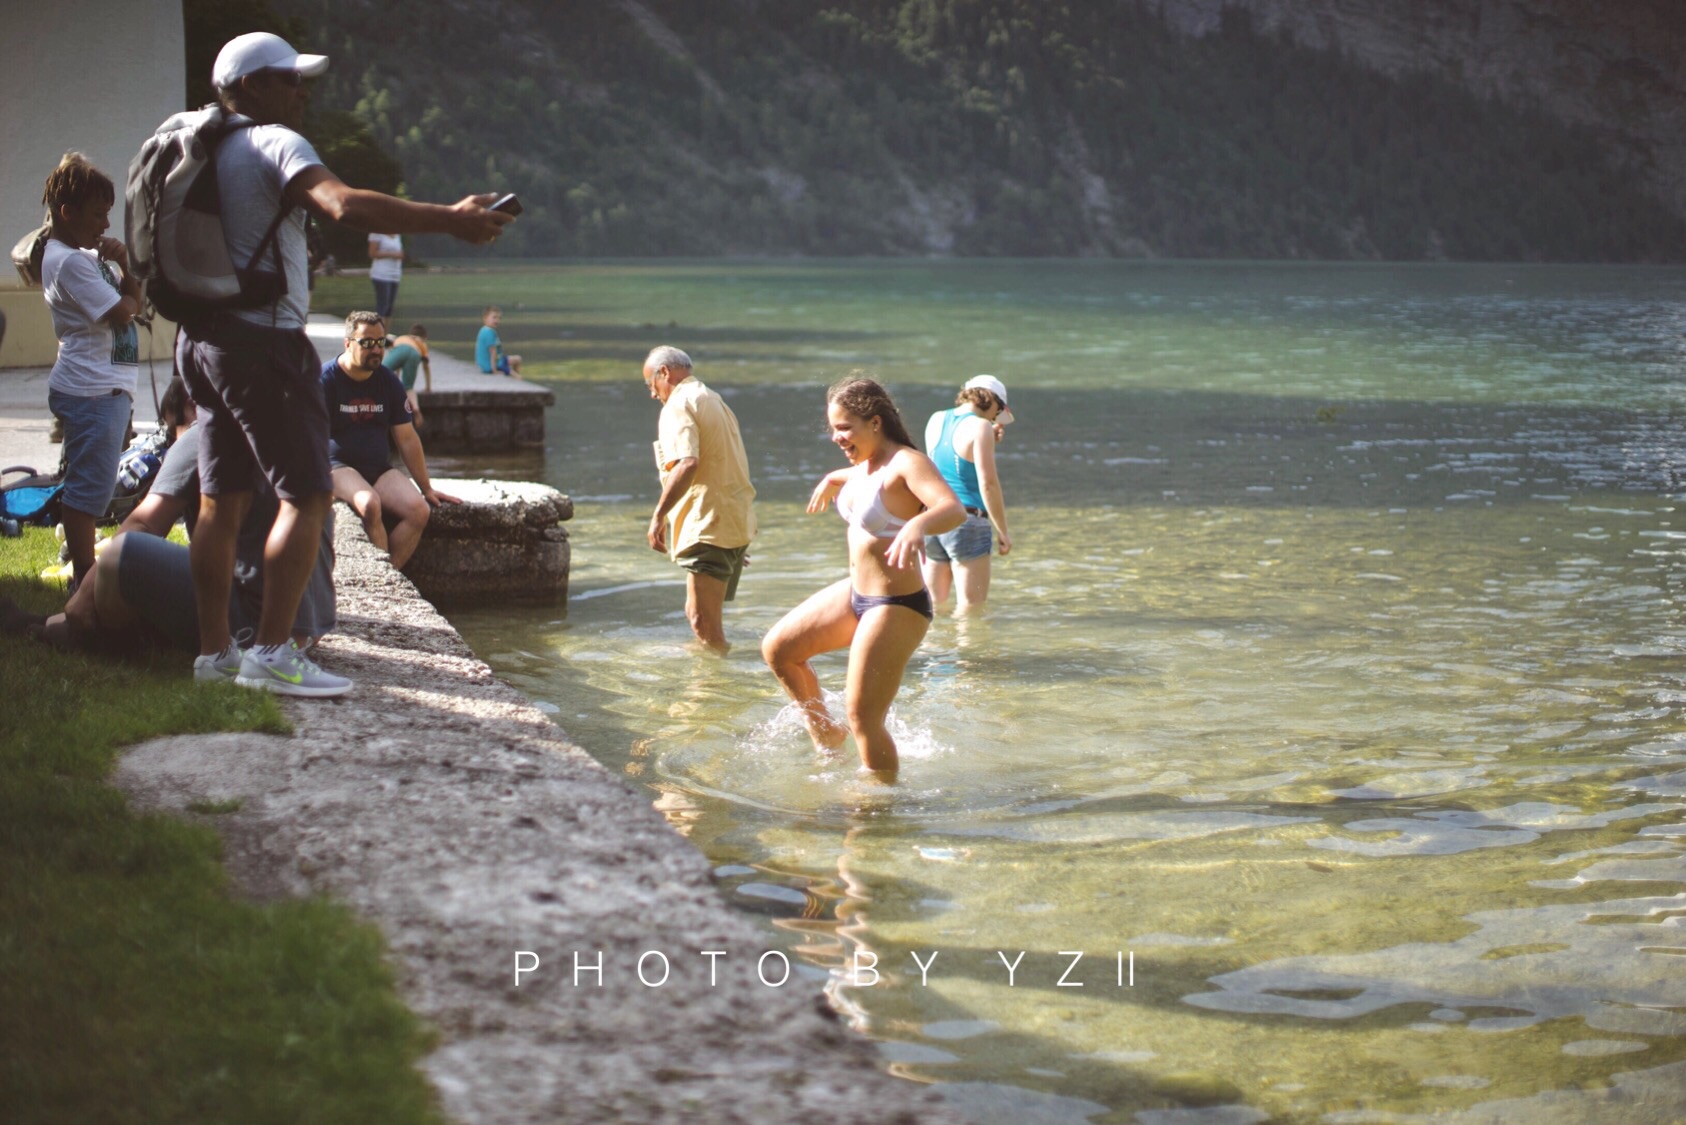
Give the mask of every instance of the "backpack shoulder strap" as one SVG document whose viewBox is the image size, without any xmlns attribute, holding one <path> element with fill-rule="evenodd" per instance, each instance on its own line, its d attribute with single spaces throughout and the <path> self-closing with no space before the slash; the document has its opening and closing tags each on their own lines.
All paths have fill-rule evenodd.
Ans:
<svg viewBox="0 0 1686 1125">
<path fill-rule="evenodd" d="M 282 184 L 282 206 L 269 226 L 253 253 L 249 263 L 256 263 L 267 250 L 271 251 L 277 273 L 282 273 L 284 269 L 280 254 L 278 236 L 280 227 L 294 208 L 293 204 L 286 199 L 286 185 Z M 215 127 L 215 135 L 208 141 L 208 154 L 214 163 L 215 151 L 227 137 L 239 130 L 254 128 L 258 123 L 246 117 L 230 118 L 225 112 L 223 118 Z"/>
</svg>

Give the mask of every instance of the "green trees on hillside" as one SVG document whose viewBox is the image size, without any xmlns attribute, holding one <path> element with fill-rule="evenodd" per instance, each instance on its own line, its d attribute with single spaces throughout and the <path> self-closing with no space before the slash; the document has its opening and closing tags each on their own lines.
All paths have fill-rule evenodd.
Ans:
<svg viewBox="0 0 1686 1125">
<path fill-rule="evenodd" d="M 210 79 L 215 59 L 224 44 L 237 35 L 255 31 L 274 32 L 301 48 L 306 41 L 318 41 L 303 18 L 276 14 L 266 0 L 183 0 L 186 84 L 184 108 L 198 108 L 218 98 Z M 308 112 L 303 131 L 327 165 L 349 184 L 394 194 L 402 190 L 403 166 L 382 147 L 363 118 L 348 111 L 313 105 Z M 342 262 L 357 262 L 367 259 L 367 235 L 325 220 L 321 224 L 326 248 Z M 348 37 L 343 45 L 348 50 L 356 50 L 356 41 Z"/>
<path fill-rule="evenodd" d="M 475 189 L 520 191 L 528 209 L 502 245 L 532 255 L 961 253 L 1426 259 L 1677 260 L 1686 255 L 1686 225 L 1636 188 L 1593 136 L 1536 113 L 1491 103 L 1428 76 L 1391 79 L 1261 33 L 1233 12 L 1207 37 L 1184 38 L 1132 0 L 856 0 L 808 3 L 502 0 L 477 6 L 378 0 L 275 0 L 310 26 L 310 43 L 335 59 L 316 96 L 321 105 L 353 113 L 403 165 L 405 180 L 419 197 L 449 199 Z M 380 50 L 367 49 L 369 28 L 379 28 Z"/>
</svg>

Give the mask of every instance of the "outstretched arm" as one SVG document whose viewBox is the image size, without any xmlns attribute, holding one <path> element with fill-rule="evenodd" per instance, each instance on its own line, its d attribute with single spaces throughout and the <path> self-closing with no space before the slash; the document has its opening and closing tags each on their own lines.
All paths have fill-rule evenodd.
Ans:
<svg viewBox="0 0 1686 1125">
<path fill-rule="evenodd" d="M 174 524 L 185 512 L 188 502 L 183 498 L 150 491 L 125 519 L 119 529 L 119 533 L 139 531 L 157 537 L 166 537 Z"/>
<path fill-rule="evenodd" d="M 315 165 L 298 174 L 286 187 L 286 199 L 292 203 L 357 229 L 389 233 L 444 233 L 473 244 L 490 243 L 513 217 L 486 209 L 498 197 L 493 193 L 470 195 L 452 205 L 413 202 L 371 190 L 352 188 L 323 166 Z"/>
</svg>

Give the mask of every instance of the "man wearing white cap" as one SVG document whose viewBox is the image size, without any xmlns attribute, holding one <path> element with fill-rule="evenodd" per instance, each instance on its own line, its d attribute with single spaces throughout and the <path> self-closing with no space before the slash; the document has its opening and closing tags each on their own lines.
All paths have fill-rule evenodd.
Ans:
<svg viewBox="0 0 1686 1125">
<path fill-rule="evenodd" d="M 1002 435 L 1002 428 L 1013 421 L 1004 384 L 992 375 L 979 375 L 967 381 L 957 396 L 955 407 L 931 415 L 924 436 L 928 454 L 967 512 L 967 521 L 955 530 L 925 539 L 926 560 L 922 569 L 934 606 L 945 602 L 952 586 L 956 591 L 956 613 L 984 604 L 989 590 L 993 531 L 999 540 L 999 553 L 1005 557 L 1012 548 L 994 450 Z"/>
<path fill-rule="evenodd" d="M 218 54 L 211 78 L 236 126 L 218 145 L 215 155 L 222 221 L 233 260 L 248 265 L 272 229 L 285 288 L 276 301 L 256 308 L 216 314 L 185 325 L 177 361 L 201 413 L 201 514 L 190 552 L 201 635 L 194 675 L 299 696 L 336 696 L 350 690 L 352 681 L 322 671 L 290 641 L 291 623 L 315 562 L 320 529 L 332 502 L 326 409 L 318 377 L 319 361 L 303 329 L 309 305 L 309 274 L 305 227 L 306 211 L 367 231 L 445 233 L 476 245 L 494 240 L 509 216 L 486 210 L 494 195 L 469 196 L 451 206 L 411 202 L 347 185 L 325 167 L 310 143 L 297 133 L 309 97 L 305 82 L 327 69 L 326 56 L 301 54 L 277 35 L 255 32 L 232 39 Z M 253 495 L 253 473 L 265 474 L 282 503 L 267 545 L 263 606 L 252 646 L 243 652 L 230 637 L 227 610 L 237 533 Z"/>
</svg>

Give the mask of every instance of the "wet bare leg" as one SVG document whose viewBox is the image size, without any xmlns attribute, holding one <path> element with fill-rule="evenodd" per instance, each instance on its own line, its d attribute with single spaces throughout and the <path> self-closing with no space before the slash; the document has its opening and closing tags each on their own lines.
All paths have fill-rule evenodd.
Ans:
<svg viewBox="0 0 1686 1125">
<path fill-rule="evenodd" d="M 933 561 L 927 558 L 922 565 L 922 574 L 931 598 L 933 606 L 941 606 L 947 599 L 951 590 L 953 575 L 951 563 Z"/>
<path fill-rule="evenodd" d="M 930 626 L 925 616 L 905 607 L 889 605 L 871 608 L 861 618 L 850 652 L 846 700 L 849 725 L 855 737 L 863 765 L 870 770 L 893 775 L 899 766 L 898 750 L 886 724 L 888 711 L 900 688 L 906 666 Z"/>
<path fill-rule="evenodd" d="M 987 599 L 991 575 L 991 556 L 986 554 L 976 558 L 954 564 L 958 571 L 956 612 L 960 613 L 982 606 Z"/>
<path fill-rule="evenodd" d="M 723 632 L 723 609 L 727 584 L 720 579 L 707 575 L 687 573 L 686 615 L 696 637 L 709 650 L 721 656 L 728 654 L 731 648 Z"/>
<path fill-rule="evenodd" d="M 842 744 L 849 730 L 832 717 L 824 704 L 822 690 L 809 662 L 815 655 L 848 647 L 855 633 L 856 622 L 849 604 L 849 580 L 845 579 L 814 594 L 785 615 L 763 639 L 762 656 L 788 694 L 801 710 L 805 727 L 817 749 L 830 750 Z"/>
</svg>

